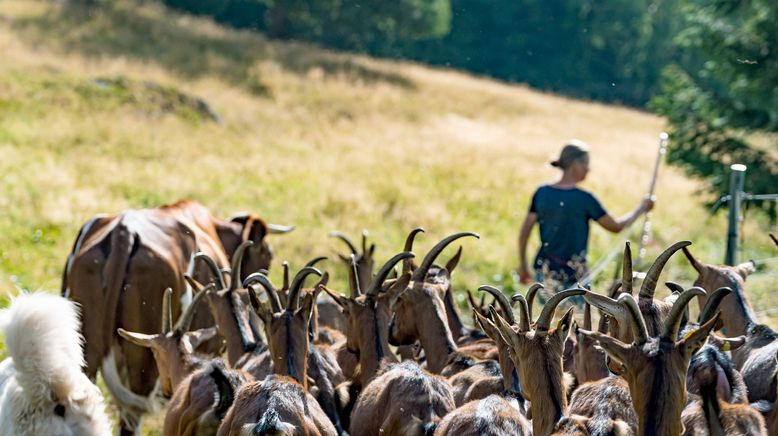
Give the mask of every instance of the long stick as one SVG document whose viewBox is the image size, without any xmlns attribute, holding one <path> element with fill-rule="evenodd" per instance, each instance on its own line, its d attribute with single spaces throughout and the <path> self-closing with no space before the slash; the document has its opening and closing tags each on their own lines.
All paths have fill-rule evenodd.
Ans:
<svg viewBox="0 0 778 436">
<path fill-rule="evenodd" d="M 659 169 L 665 153 L 668 139 L 668 133 L 662 132 L 659 136 L 659 148 L 648 192 L 649 198 L 653 198 L 658 177 Z M 650 238 L 651 224 L 651 213 L 647 212 L 644 217 L 641 237 L 639 243 L 638 258 L 636 262 L 636 270 L 641 265 L 646 253 L 646 246 L 648 243 Z"/>
</svg>

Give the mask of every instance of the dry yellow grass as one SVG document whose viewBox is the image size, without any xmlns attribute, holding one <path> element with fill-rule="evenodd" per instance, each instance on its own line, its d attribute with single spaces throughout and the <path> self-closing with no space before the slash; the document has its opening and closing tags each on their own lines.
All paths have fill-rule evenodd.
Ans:
<svg viewBox="0 0 778 436">
<path fill-rule="evenodd" d="M 275 222 L 297 224 L 298 231 L 273 240 L 278 258 L 297 264 L 340 247 L 326 235 L 334 228 L 355 235 L 365 227 L 378 246 L 378 261 L 400 249 L 407 230 L 422 225 L 429 233 L 419 239 L 418 250 L 423 251 L 444 235 L 461 229 L 480 232 L 481 241 L 464 241 L 465 253 L 457 279 L 457 289 L 473 288 L 482 283 L 511 284 L 509 273 L 516 265 L 516 231 L 534 189 L 558 175 L 546 162 L 568 138 L 580 138 L 592 145 L 592 171 L 586 184 L 613 214 L 622 214 L 635 206 L 647 188 L 663 120 L 651 114 L 607 105 L 572 100 L 457 72 L 330 52 L 313 46 L 290 42 L 270 42 L 260 35 L 226 29 L 204 20 L 172 13 L 155 4 L 120 0 L 89 14 L 43 2 L 7 0 L 0 5 L 0 155 L 0 284 L 5 294 L 14 287 L 59 289 L 60 271 L 79 226 L 95 213 L 156 205 L 185 197 L 198 199 L 222 217 L 240 210 L 254 210 Z M 677 239 L 692 239 L 699 258 L 720 262 L 724 252 L 725 216 L 707 217 L 696 183 L 672 168 L 663 168 L 657 192 L 658 204 L 653 215 L 654 239 L 650 256 Z M 227 122 L 222 127 L 175 107 L 167 113 L 135 94 L 146 80 L 205 99 Z M 745 257 L 774 256 L 765 236 L 768 224 L 748 219 Z M 762 273 L 750 281 L 757 311 L 777 306 L 774 276 Z M 636 232 L 614 236 L 596 228 L 592 230 L 590 260 Z M 121 77 L 137 88 L 129 91 L 103 90 L 93 84 L 93 79 Z M 692 275 L 684 259 L 673 259 L 665 276 L 687 284 Z M 344 274 L 339 265 L 329 264 L 341 284 Z"/>
</svg>

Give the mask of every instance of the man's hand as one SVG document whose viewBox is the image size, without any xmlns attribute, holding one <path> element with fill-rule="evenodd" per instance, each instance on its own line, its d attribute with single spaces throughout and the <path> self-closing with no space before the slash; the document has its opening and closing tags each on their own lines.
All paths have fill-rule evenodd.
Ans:
<svg viewBox="0 0 778 436">
<path fill-rule="evenodd" d="M 520 283 L 525 284 L 530 284 L 532 281 L 532 276 L 529 271 L 526 265 L 524 265 L 519 268 L 520 282 Z"/>
<path fill-rule="evenodd" d="M 652 210 L 655 204 L 655 197 L 653 196 L 646 196 L 642 201 L 642 202 L 640 207 L 644 213 Z"/>
</svg>

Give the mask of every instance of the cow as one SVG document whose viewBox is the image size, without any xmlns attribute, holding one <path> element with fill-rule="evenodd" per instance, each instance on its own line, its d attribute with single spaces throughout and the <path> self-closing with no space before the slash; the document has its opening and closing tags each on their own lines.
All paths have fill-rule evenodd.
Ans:
<svg viewBox="0 0 778 436">
<path fill-rule="evenodd" d="M 207 263 L 193 261 L 199 251 L 213 259 L 219 268 L 225 267 L 240 245 L 245 251 L 239 267 L 245 274 L 269 267 L 274 252 L 265 238 L 267 234 L 289 232 L 292 228 L 268 224 L 254 214 L 241 214 L 229 220 L 216 219 L 204 205 L 188 200 L 154 208 L 125 211 L 117 215 L 97 215 L 85 223 L 80 230 L 64 268 L 61 294 L 82 306 L 82 334 L 85 339 L 85 371 L 92 381 L 101 370 L 109 391 L 117 404 L 121 415 L 120 434 L 133 434 L 139 431 L 142 415 L 152 410 L 157 372 L 152 352 L 125 341 L 116 334 L 117 328 L 148 334 L 160 332 L 162 292 L 169 287 L 173 290 L 172 316 L 178 316 L 183 306 L 191 300 L 191 291 L 183 276 L 187 273 L 202 282 L 209 282 L 216 276 Z M 209 317 L 194 320 L 192 328 L 196 329 L 213 322 Z M 207 306 L 198 312 L 208 313 Z"/>
</svg>

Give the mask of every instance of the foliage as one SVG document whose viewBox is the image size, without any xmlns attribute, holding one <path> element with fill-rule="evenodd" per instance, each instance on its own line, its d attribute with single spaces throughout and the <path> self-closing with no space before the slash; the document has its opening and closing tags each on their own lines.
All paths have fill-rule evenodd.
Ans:
<svg viewBox="0 0 778 436">
<path fill-rule="evenodd" d="M 778 3 L 770 0 L 753 0 L 738 2 L 715 0 L 686 0 L 683 9 L 686 21 L 686 29 L 677 36 L 677 44 L 684 50 L 679 62 L 665 70 L 661 95 L 654 99 L 652 106 L 666 116 L 672 127 L 672 138 L 669 159 L 682 165 L 692 174 L 707 178 L 713 192 L 726 192 L 728 188 L 729 163 L 743 163 L 749 167 L 746 180 L 746 190 L 758 194 L 775 193 L 778 185 L 778 51 L 775 44 L 778 39 Z M 775 203 L 761 204 L 775 216 Z"/>
</svg>

